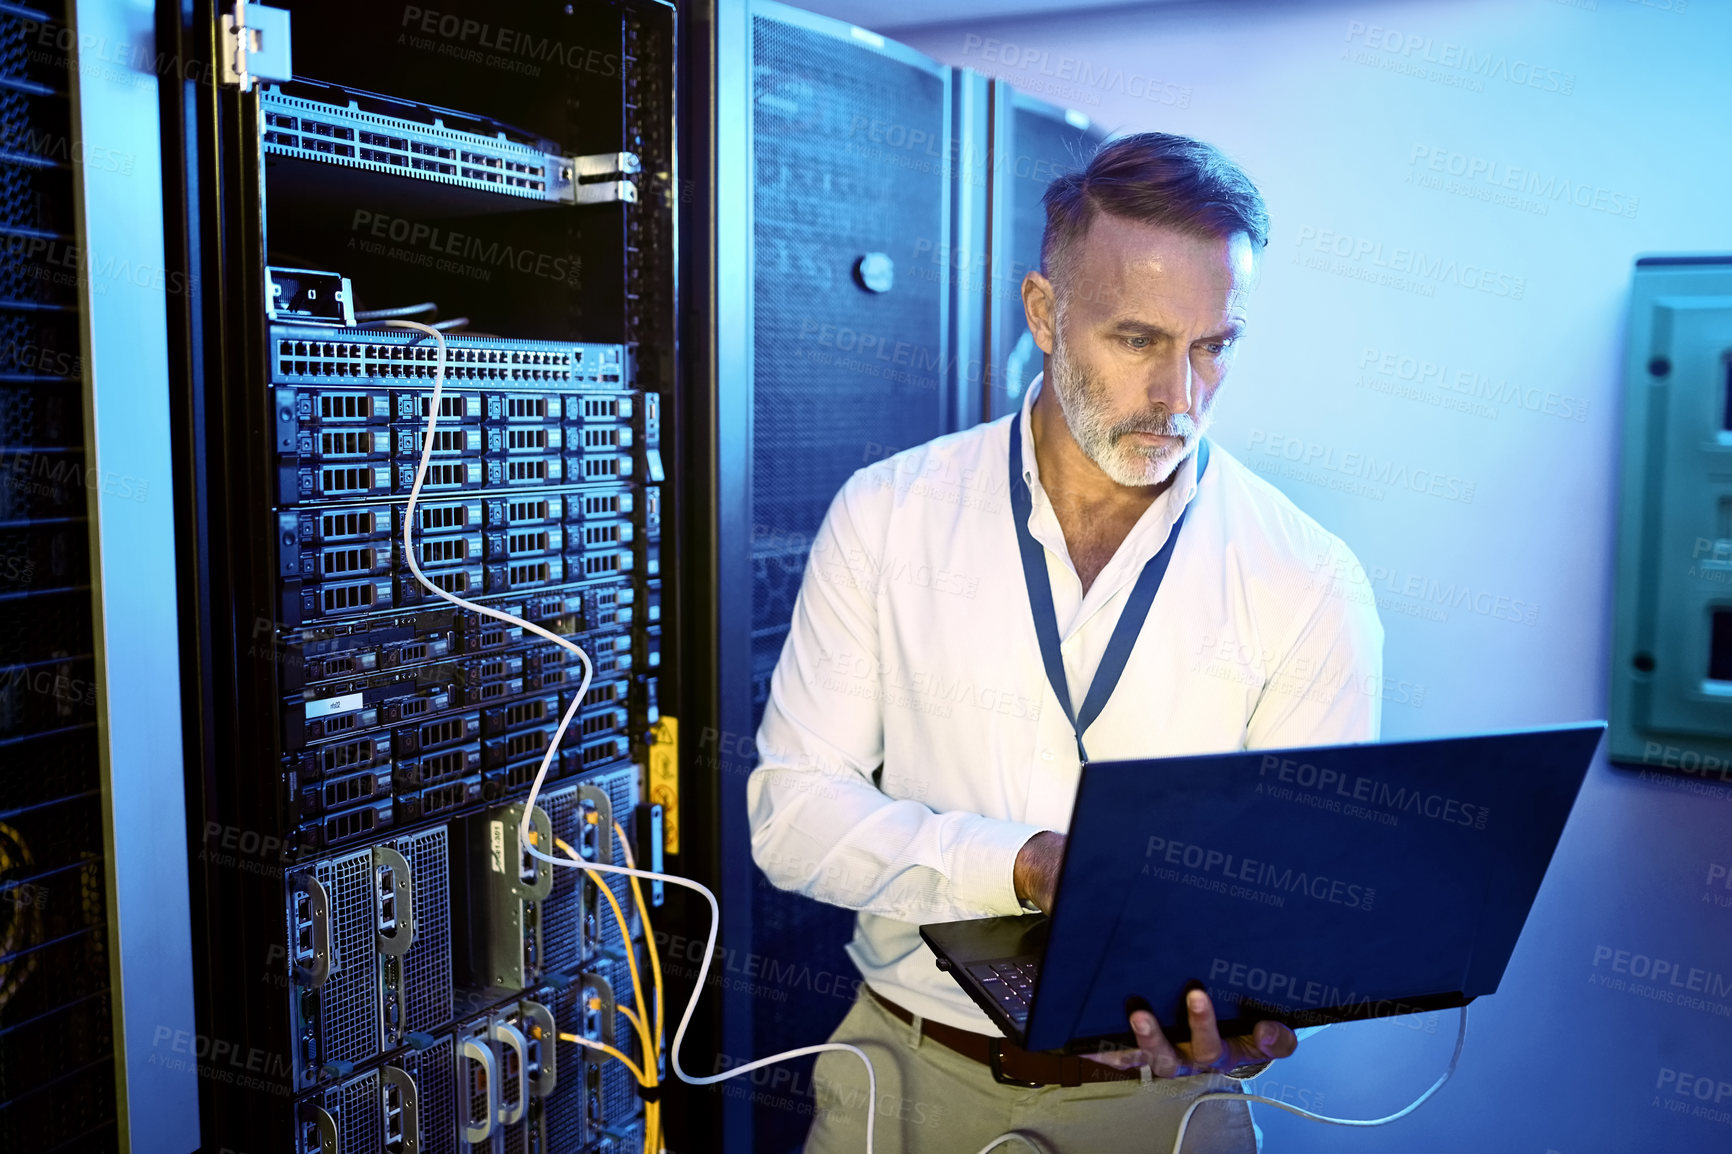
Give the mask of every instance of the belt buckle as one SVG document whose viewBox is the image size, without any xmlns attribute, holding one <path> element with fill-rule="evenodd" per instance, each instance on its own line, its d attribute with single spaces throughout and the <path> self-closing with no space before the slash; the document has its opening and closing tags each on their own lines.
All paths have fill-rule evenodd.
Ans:
<svg viewBox="0 0 1732 1154">
<path fill-rule="evenodd" d="M 994 1080 L 997 1084 L 1026 1088 L 1044 1088 L 1049 1083 L 1025 1081 L 1008 1077 L 1003 1073 L 1002 1062 L 1002 1040 L 997 1038 L 989 1039 L 989 1069 Z"/>
</svg>

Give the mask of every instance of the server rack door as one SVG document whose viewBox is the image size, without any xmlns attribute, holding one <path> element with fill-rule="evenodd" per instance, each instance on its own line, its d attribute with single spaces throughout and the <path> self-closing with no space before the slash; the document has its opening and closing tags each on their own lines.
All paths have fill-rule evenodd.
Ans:
<svg viewBox="0 0 1732 1154">
<path fill-rule="evenodd" d="M 1061 108 L 1018 92 L 1002 81 L 994 81 L 991 99 L 992 142 L 994 146 L 991 238 L 992 274 L 987 280 L 992 298 L 990 307 L 989 362 L 982 404 L 985 420 L 1007 415 L 1017 409 L 1029 384 L 1043 370 L 1044 356 L 1028 331 L 1021 295 L 1021 282 L 1028 271 L 1040 269 L 1040 242 L 1046 224 L 1042 198 L 1052 179 L 1083 167 L 1105 134 L 1082 112 Z"/>
<path fill-rule="evenodd" d="M 822 1040 L 849 1008 L 854 971 L 841 946 L 851 935 L 853 913 L 774 890 L 755 877 L 741 800 L 772 671 L 780 654 L 814 534 L 835 492 L 853 471 L 953 429 L 964 406 L 959 402 L 953 309 L 954 81 L 952 70 L 870 32 L 770 2 L 750 4 L 750 227 L 749 539 L 719 544 L 751 554 L 751 619 L 720 622 L 733 639 L 721 679 L 748 679 L 751 706 L 722 714 L 722 741 L 711 762 L 733 799 L 722 806 L 725 892 L 750 898 L 750 911 L 725 912 L 727 949 L 734 956 L 762 958 L 780 973 L 829 975 L 822 992 L 794 980 L 775 987 L 736 982 L 726 996 L 729 1040 L 749 1046 L 736 1061 Z M 727 1096 L 729 1149 L 797 1150 L 809 1123 L 809 1061 L 792 1064 L 795 1091 Z M 743 358 L 729 366 L 738 383 Z"/>
</svg>

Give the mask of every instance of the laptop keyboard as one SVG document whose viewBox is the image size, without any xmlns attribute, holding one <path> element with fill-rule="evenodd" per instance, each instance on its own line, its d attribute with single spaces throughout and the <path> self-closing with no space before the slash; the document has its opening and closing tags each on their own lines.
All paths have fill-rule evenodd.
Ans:
<svg viewBox="0 0 1732 1154">
<path fill-rule="evenodd" d="M 1025 957 L 970 964 L 966 968 L 1002 1009 L 1020 1025 L 1026 1021 L 1039 965 L 1038 957 Z"/>
</svg>

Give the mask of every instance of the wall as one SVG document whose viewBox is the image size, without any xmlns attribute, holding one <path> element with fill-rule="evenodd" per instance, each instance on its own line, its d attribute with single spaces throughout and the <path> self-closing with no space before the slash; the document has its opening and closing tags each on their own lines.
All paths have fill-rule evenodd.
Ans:
<svg viewBox="0 0 1732 1154">
<path fill-rule="evenodd" d="M 1202 137 L 1228 149 L 1263 187 L 1275 225 L 1248 337 L 1218 410 L 1216 437 L 1356 549 L 1387 630 L 1384 736 L 1399 739 L 1605 716 L 1623 329 L 1632 262 L 1639 253 L 1732 251 L 1731 6 L 1702 0 L 1427 0 L 1415 3 L 1183 5 L 882 31 L 944 61 L 988 72 L 1122 131 L 1161 129 Z M 1732 786 L 1597 767 L 1592 771 L 1500 992 L 1477 1003 L 1457 1078 L 1416 1116 L 1381 1130 L 1347 1132 L 1259 1109 L 1271 1151 L 1558 1152 L 1732 1149 Z M 1403 1106 L 1443 1069 L 1455 1037 L 1455 1013 L 1332 1028 L 1264 1078 L 1264 1092 L 1343 1116 L 1369 1117 Z M 847 0 L 826 0 L 828 13 L 848 18 Z"/>
</svg>

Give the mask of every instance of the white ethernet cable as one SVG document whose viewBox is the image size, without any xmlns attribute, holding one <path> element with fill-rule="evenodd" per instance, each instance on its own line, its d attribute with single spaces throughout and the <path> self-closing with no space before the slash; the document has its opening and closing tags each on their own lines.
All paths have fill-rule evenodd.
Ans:
<svg viewBox="0 0 1732 1154">
<path fill-rule="evenodd" d="M 455 606 L 519 626 L 576 654 L 583 666 L 583 678 L 544 755 L 524 806 L 524 817 L 519 831 L 520 842 L 532 856 L 557 866 L 620 874 L 678 885 L 699 892 L 709 904 L 711 916 L 707 945 L 694 988 L 674 1036 L 671 1055 L 675 1074 L 690 1085 L 710 1085 L 788 1059 L 832 1051 L 855 1053 L 866 1065 L 869 1089 L 866 1129 L 867 1154 L 873 1154 L 874 1123 L 877 1103 L 875 1074 L 870 1060 L 861 1048 L 844 1043 L 825 1043 L 795 1049 L 742 1065 L 712 1076 L 691 1076 L 680 1067 L 680 1049 L 714 954 L 719 922 L 719 906 L 713 893 L 700 883 L 679 876 L 597 862 L 577 861 L 555 857 L 533 844 L 529 831 L 532 812 L 555 754 L 588 689 L 593 673 L 592 662 L 580 646 L 548 629 L 499 610 L 465 600 L 427 580 L 419 566 L 414 545 L 415 508 L 428 466 L 438 421 L 446 361 L 444 334 L 432 326 L 400 319 L 388 319 L 383 324 L 418 330 L 432 337 L 439 345 L 428 422 L 418 466 L 405 511 L 403 538 L 404 556 L 415 578 L 426 588 Z"/>
<path fill-rule="evenodd" d="M 415 579 L 430 591 L 451 604 L 523 628 L 576 654 L 583 666 L 583 677 L 548 746 L 524 804 L 524 814 L 519 830 L 520 842 L 531 856 L 558 866 L 618 874 L 677 885 L 700 893 L 709 905 L 711 916 L 705 951 L 692 993 L 678 1024 L 671 1049 L 672 1067 L 682 1081 L 695 1086 L 711 1085 L 785 1060 L 832 1051 L 853 1053 L 866 1065 L 868 1080 L 868 1107 L 866 1111 L 866 1154 L 873 1154 L 877 1100 L 875 1072 L 868 1056 L 856 1045 L 827 1042 L 779 1053 L 711 1076 L 691 1076 L 680 1067 L 680 1048 L 714 955 L 719 925 L 719 906 L 713 893 L 700 883 L 680 876 L 598 862 L 561 859 L 546 852 L 532 842 L 529 829 L 534 806 L 556 752 L 588 689 L 594 670 L 586 651 L 565 637 L 511 614 L 458 597 L 427 579 L 419 567 L 414 546 L 415 511 L 430 458 L 438 423 L 446 363 L 445 335 L 436 327 L 395 317 L 374 322 L 387 326 L 414 329 L 434 338 L 438 348 L 428 420 L 419 462 L 406 507 L 403 534 L 404 557 Z M 1447 1068 L 1434 1084 L 1404 1109 L 1374 1120 L 1340 1119 L 1317 1114 L 1270 1098 L 1234 1092 L 1210 1092 L 1195 1097 L 1181 1119 L 1171 1154 L 1179 1154 L 1191 1117 L 1200 1105 L 1212 1100 L 1260 1102 L 1318 1122 L 1361 1128 L 1385 1125 L 1406 1116 L 1430 1099 L 1452 1077 L 1465 1043 L 1468 1007 L 1462 1006 L 1457 1041 Z M 993 1139 L 977 1154 L 984 1154 L 1016 1140 L 1040 1154 L 1046 1149 L 1034 1136 L 1012 1130 Z"/>
</svg>

